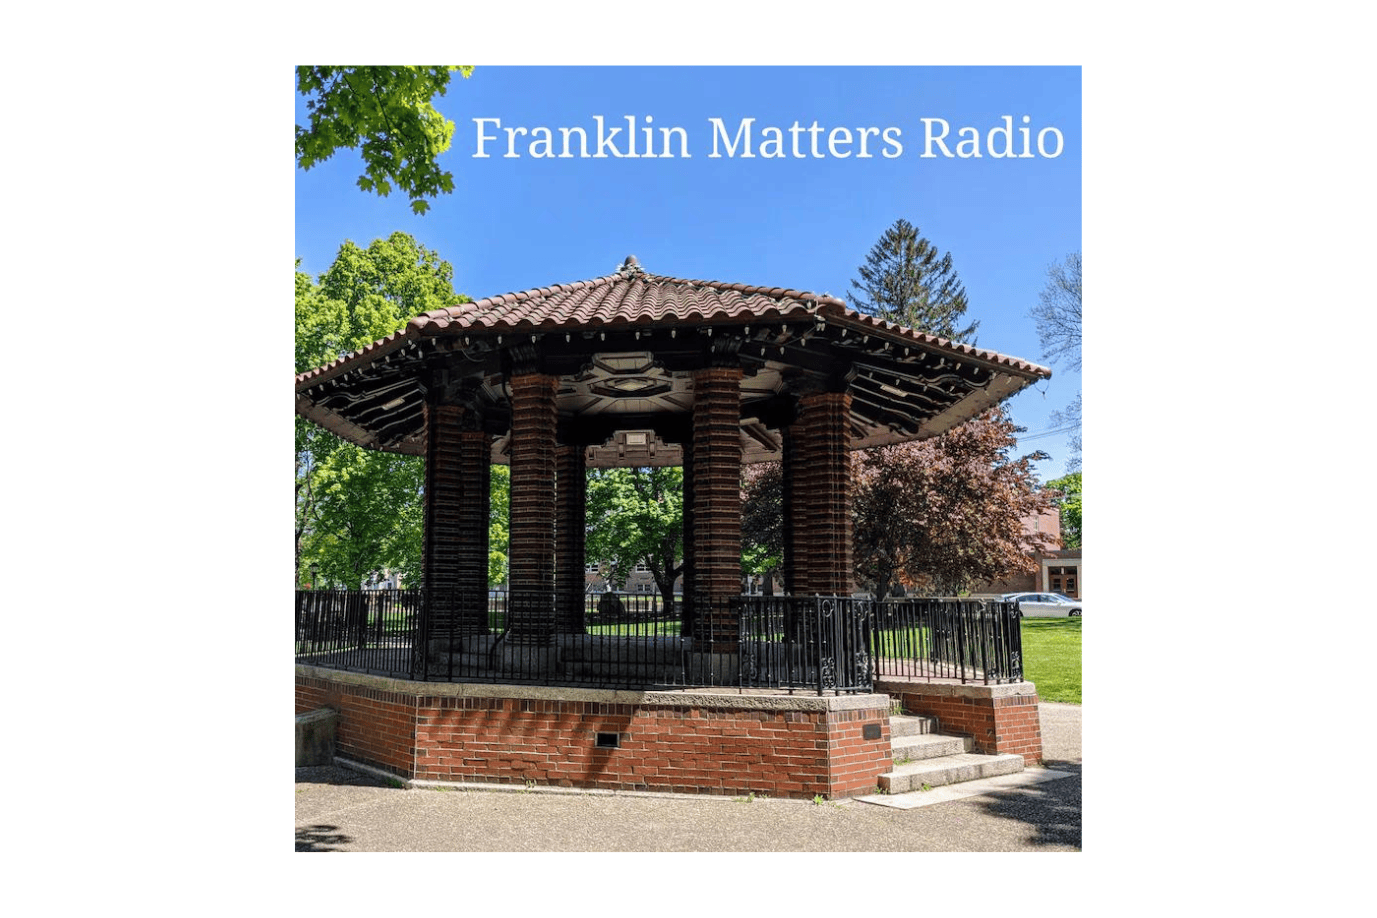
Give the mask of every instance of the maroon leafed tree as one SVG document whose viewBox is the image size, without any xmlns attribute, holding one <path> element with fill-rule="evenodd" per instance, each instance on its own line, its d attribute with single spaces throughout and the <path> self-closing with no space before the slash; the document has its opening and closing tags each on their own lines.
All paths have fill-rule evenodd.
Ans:
<svg viewBox="0 0 1377 918">
<path fill-rule="evenodd" d="M 1039 487 L 1032 463 L 1046 457 L 1041 452 L 1012 458 L 1017 429 L 1003 408 L 996 408 L 935 439 L 857 452 L 853 503 L 855 542 L 853 558 L 858 581 L 871 587 L 878 598 L 890 594 L 898 583 L 912 591 L 935 595 L 954 595 L 975 585 L 1032 569 L 1031 553 L 1053 546 L 1051 535 L 1029 530 L 1024 521 L 1050 509 L 1052 494 Z"/>
</svg>

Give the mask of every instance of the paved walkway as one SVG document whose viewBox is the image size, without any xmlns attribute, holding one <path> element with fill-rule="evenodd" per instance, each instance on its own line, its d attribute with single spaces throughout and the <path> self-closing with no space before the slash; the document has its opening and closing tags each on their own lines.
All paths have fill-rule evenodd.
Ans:
<svg viewBox="0 0 1377 918">
<path fill-rule="evenodd" d="M 1051 767 L 1069 777 L 906 810 L 849 800 L 816 804 L 805 801 L 652 794 L 528 791 L 401 789 L 370 775 L 339 767 L 296 769 L 296 851 L 568 852 L 887 851 L 1079 851 L 1081 847 L 1081 706 L 1045 703 L 1040 706 L 1045 758 Z"/>
</svg>

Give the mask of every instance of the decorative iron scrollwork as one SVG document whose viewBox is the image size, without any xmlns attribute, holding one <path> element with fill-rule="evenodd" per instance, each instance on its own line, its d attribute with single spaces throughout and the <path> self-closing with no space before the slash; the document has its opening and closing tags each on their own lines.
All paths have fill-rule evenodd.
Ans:
<svg viewBox="0 0 1377 918">
<path fill-rule="evenodd" d="M 758 673 L 758 669 L 755 648 L 747 645 L 740 651 L 739 665 L 740 677 L 743 684 L 754 684 Z"/>
</svg>

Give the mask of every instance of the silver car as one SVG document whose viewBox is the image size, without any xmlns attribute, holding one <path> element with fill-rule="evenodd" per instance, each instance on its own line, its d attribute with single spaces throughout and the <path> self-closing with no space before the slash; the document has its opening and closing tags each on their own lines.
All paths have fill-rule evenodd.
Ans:
<svg viewBox="0 0 1377 918">
<path fill-rule="evenodd" d="M 1070 598 L 1058 593 L 1013 593 L 1003 595 L 1002 600 L 1016 603 L 1021 614 L 1025 617 L 1080 617 L 1082 613 L 1082 604 L 1080 600 Z"/>
</svg>

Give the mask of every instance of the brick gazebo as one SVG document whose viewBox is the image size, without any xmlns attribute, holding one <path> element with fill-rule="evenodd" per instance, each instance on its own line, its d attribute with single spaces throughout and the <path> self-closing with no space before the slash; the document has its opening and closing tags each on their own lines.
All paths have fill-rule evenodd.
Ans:
<svg viewBox="0 0 1377 918">
<path fill-rule="evenodd" d="M 297 413 L 363 447 L 426 456 L 424 579 L 432 620 L 461 637 L 486 633 L 490 464 L 511 465 L 510 588 L 505 643 L 534 659 L 556 656 L 557 637 L 583 632 L 586 468 L 682 466 L 684 470 L 685 635 L 696 652 L 723 656 L 737 651 L 741 563 L 741 471 L 744 463 L 779 459 L 784 464 L 785 593 L 847 597 L 853 592 L 850 499 L 850 451 L 940 435 L 1051 373 L 1023 361 L 930 336 L 854 312 L 835 298 L 792 290 L 652 275 L 630 257 L 610 276 L 481 299 L 417 316 L 402 330 L 295 380 Z"/>
</svg>

